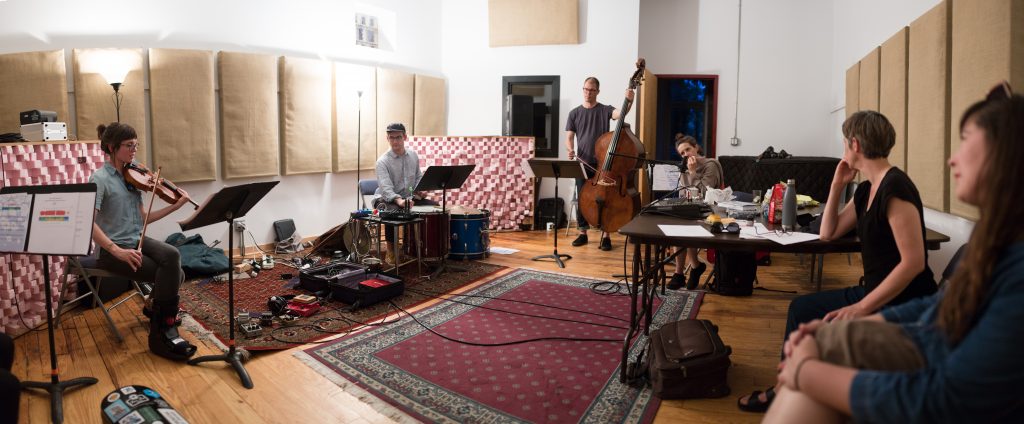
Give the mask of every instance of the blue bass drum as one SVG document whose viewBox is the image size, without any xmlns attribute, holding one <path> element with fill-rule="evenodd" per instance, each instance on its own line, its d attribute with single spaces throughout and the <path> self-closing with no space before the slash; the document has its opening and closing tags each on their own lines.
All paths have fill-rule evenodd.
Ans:
<svg viewBox="0 0 1024 424">
<path fill-rule="evenodd" d="M 489 255 L 489 239 L 488 232 L 491 213 L 487 210 L 481 210 L 480 214 L 452 214 L 450 220 L 450 229 L 451 235 L 449 253 L 449 258 L 466 260 L 471 259 L 478 259 Z"/>
</svg>

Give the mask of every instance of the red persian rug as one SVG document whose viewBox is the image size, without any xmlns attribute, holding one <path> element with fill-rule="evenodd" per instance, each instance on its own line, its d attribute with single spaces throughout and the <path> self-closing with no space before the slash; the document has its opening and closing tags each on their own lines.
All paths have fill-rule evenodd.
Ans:
<svg viewBox="0 0 1024 424">
<path fill-rule="evenodd" d="M 630 387 L 617 381 L 622 345 L 628 327 L 629 297 L 622 295 L 600 295 L 589 289 L 595 280 L 521 269 L 493 279 L 463 296 L 452 296 L 450 301 L 444 301 L 388 325 L 375 327 L 295 354 L 299 358 L 388 417 L 401 422 L 597 422 L 632 423 L 652 421 L 660 402 L 649 390 Z M 655 324 L 696 316 L 703 292 L 677 291 L 656 300 Z M 607 341 L 587 341 L 570 339 L 598 339 Z"/>
<path fill-rule="evenodd" d="M 275 320 L 272 327 L 252 338 L 245 338 L 236 330 L 236 345 L 251 351 L 286 349 L 297 345 L 309 343 L 344 332 L 363 323 L 379 319 L 396 311 L 389 303 L 380 303 L 350 312 L 346 310 L 348 305 L 330 299 L 315 315 L 285 323 Z M 181 307 L 205 330 L 211 332 L 213 337 L 225 344 L 229 337 L 228 316 L 228 283 L 224 281 L 214 281 L 208 278 L 187 281 L 180 287 Z M 255 317 L 268 310 L 267 301 L 272 296 L 309 293 L 297 286 L 299 282 L 298 270 L 279 264 L 272 269 L 263 271 L 255 277 L 235 281 L 235 313 L 243 311 Z M 474 282 L 507 268 L 475 261 L 455 262 L 467 272 L 445 272 L 432 281 L 417 275 L 416 266 L 402 267 L 399 272 L 407 287 L 438 292 L 447 292 Z M 401 307 L 409 307 L 430 299 L 428 295 L 407 290 L 405 294 L 392 300 Z M 283 279 L 284 274 L 291 274 L 291 278 Z"/>
</svg>

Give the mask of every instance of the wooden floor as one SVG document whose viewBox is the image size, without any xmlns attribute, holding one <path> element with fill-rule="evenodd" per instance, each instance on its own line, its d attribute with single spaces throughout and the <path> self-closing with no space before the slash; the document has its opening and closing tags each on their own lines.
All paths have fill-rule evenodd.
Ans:
<svg viewBox="0 0 1024 424">
<path fill-rule="evenodd" d="M 390 421 L 291 356 L 293 350 L 258 354 L 245 364 L 256 386 L 251 391 L 243 388 L 232 368 L 216 362 L 197 367 L 172 362 L 147 353 L 148 322 L 141 315 L 139 302 L 132 300 L 111 312 L 126 341 L 117 344 L 99 310 L 75 310 L 65 316 L 55 335 L 61 380 L 82 376 L 95 376 L 100 383 L 65 394 L 65 423 L 101 423 L 99 404 L 105 395 L 117 387 L 132 384 L 150 386 L 160 393 L 191 423 L 373 423 Z M 788 303 L 796 295 L 757 290 L 751 298 L 734 298 L 707 294 L 698 315 L 719 325 L 721 337 L 733 350 L 729 381 L 733 394 L 724 398 L 663 402 L 655 422 L 756 422 L 762 415 L 738 411 L 735 398 L 756 389 L 763 389 L 773 384 Z M 491 246 L 519 249 L 517 254 L 492 256 L 486 261 L 511 267 L 524 267 L 604 279 L 623 271 L 623 237 L 613 237 L 614 249 L 608 253 L 598 250 L 596 240 L 584 247 L 571 247 L 564 231 L 559 236 L 560 252 L 574 255 L 563 271 L 551 262 L 531 262 L 532 256 L 551 253 L 551 233 L 537 232 L 493 233 Z M 773 254 L 771 266 L 758 268 L 761 287 L 809 293 L 816 289 L 808 280 L 810 263 L 790 254 Z M 50 375 L 46 331 L 33 331 L 16 339 L 14 374 L 23 380 L 48 381 Z M 859 255 L 853 255 L 853 265 L 848 265 L 847 255 L 826 255 L 824 289 L 854 285 L 861 273 Z M 49 423 L 49 396 L 23 391 L 20 423 Z M 215 346 L 187 333 L 183 336 L 200 346 L 198 355 L 219 353 Z"/>
</svg>

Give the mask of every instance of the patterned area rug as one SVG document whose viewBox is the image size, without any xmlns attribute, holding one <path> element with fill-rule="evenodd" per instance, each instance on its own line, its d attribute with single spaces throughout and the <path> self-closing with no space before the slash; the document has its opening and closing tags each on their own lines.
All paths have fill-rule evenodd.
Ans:
<svg viewBox="0 0 1024 424">
<path fill-rule="evenodd" d="M 301 344 L 310 343 L 348 330 L 362 323 L 371 322 L 396 311 L 389 303 L 380 303 L 351 312 L 343 310 L 349 305 L 331 300 L 312 316 L 287 323 L 275 321 L 272 329 L 264 329 L 261 335 L 247 339 L 236 330 L 236 345 L 251 350 L 268 350 L 285 349 Z M 228 285 L 226 281 L 214 281 L 210 279 L 198 279 L 185 282 L 180 289 L 181 305 L 203 328 L 209 331 L 223 344 L 229 339 L 227 315 Z M 271 296 L 309 293 L 297 287 L 299 279 L 297 270 L 279 264 L 272 269 L 263 271 L 256 277 L 235 281 L 235 314 L 244 311 L 255 317 L 268 310 L 267 301 Z M 447 292 L 471 283 L 507 267 L 471 261 L 457 263 L 459 267 L 465 268 L 467 272 L 444 272 L 437 279 L 429 280 L 418 276 L 416 266 L 407 266 L 400 269 L 400 274 L 409 289 L 428 290 L 434 292 Z M 429 299 L 428 295 L 408 290 L 402 295 L 392 300 L 401 307 L 409 307 Z M 283 274 L 293 274 L 291 279 L 282 279 Z"/>
<path fill-rule="evenodd" d="M 375 327 L 295 354 L 302 360 L 391 419 L 401 422 L 595 422 L 634 423 L 652 421 L 660 401 L 647 389 L 640 390 L 618 383 L 618 371 L 629 311 L 628 296 L 599 295 L 589 289 L 594 280 L 536 271 L 518 269 L 484 284 L 462 296 L 453 296 L 454 301 L 444 301 L 387 326 Z M 670 320 L 696 317 L 703 292 L 678 291 L 656 300 L 655 327 Z M 599 339 L 608 341 L 575 341 L 566 339 Z M 456 343 L 439 335 L 473 344 Z M 535 341 L 508 344 L 529 339 Z"/>
</svg>

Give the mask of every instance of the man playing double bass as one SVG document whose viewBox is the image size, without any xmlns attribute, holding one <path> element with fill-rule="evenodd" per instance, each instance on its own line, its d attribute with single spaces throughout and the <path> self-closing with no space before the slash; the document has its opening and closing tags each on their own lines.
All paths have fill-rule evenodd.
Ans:
<svg viewBox="0 0 1024 424">
<path fill-rule="evenodd" d="M 568 116 L 566 127 L 566 145 L 569 159 L 576 159 L 585 162 L 584 168 L 588 180 L 594 176 L 597 165 L 597 160 L 595 156 L 595 144 L 599 137 L 610 130 L 610 120 L 618 120 L 623 112 L 609 105 L 600 104 L 596 99 L 600 91 L 600 83 L 598 79 L 592 76 L 585 79 L 583 89 L 583 104 L 571 110 Z M 577 207 L 577 220 L 580 232 L 577 238 L 572 242 L 572 246 L 582 246 L 589 242 L 587 232 L 589 225 L 582 212 L 582 208 Z M 599 249 L 607 251 L 611 250 L 610 238 L 606 231 L 602 233 Z M 631 105 L 634 98 L 634 93 L 633 89 L 627 89 L 625 94 Z M 577 193 L 582 192 L 586 179 L 577 179 Z M 628 105 L 625 112 L 628 112 Z"/>
</svg>

